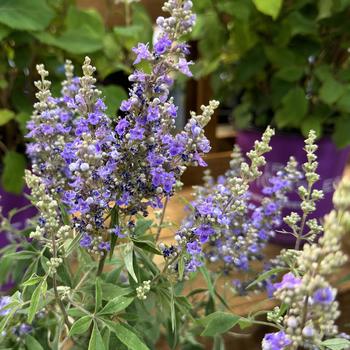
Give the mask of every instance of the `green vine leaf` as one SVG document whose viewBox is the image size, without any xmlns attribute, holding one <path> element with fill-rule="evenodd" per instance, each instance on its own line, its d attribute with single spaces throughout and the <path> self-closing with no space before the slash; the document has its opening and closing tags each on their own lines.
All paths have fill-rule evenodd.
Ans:
<svg viewBox="0 0 350 350">
<path fill-rule="evenodd" d="M 0 126 L 2 126 L 6 124 L 15 117 L 15 113 L 13 111 L 6 109 L 0 109 Z"/>
<path fill-rule="evenodd" d="M 3 160 L 4 168 L 2 175 L 2 184 L 5 190 L 12 193 L 19 194 L 22 192 L 24 185 L 24 172 L 26 165 L 26 160 L 23 154 L 18 153 L 14 151 L 7 151 Z"/>
<path fill-rule="evenodd" d="M 257 9 L 261 12 L 272 17 L 273 19 L 277 19 L 278 16 L 280 12 L 282 6 L 283 0 L 253 0 L 254 3 Z"/>
<path fill-rule="evenodd" d="M 4 24 L 13 29 L 21 30 L 36 31 L 40 31 L 45 29 L 49 24 L 53 18 L 55 14 L 53 10 L 48 6 L 47 1 L 43 0 L 0 0 L 0 22 Z"/>
</svg>

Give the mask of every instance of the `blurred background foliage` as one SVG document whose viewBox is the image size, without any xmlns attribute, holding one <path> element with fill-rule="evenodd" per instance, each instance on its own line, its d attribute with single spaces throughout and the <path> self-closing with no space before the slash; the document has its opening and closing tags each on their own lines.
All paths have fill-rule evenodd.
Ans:
<svg viewBox="0 0 350 350">
<path fill-rule="evenodd" d="M 0 0 L 0 132 L 1 136 L 0 144 L 2 171 L 2 186 L 7 192 L 20 193 L 23 187 L 23 172 L 27 164 L 24 154 L 24 140 L 23 136 L 26 132 L 26 122 L 30 117 L 35 97 L 34 81 L 38 78 L 35 66 L 44 62 L 51 74 L 53 95 L 57 95 L 60 90 L 60 83 L 64 78 L 64 59 L 71 59 L 76 67 L 80 67 L 85 55 L 89 55 L 96 66 L 99 87 L 103 92 L 110 116 L 116 112 L 121 100 L 125 98 L 127 93 L 127 76 L 131 71 L 132 57 L 131 50 L 139 41 L 152 42 L 152 22 L 142 4 L 125 2 L 121 7 L 122 11 L 118 25 L 107 25 L 105 20 L 94 8 L 80 8 L 75 0 Z M 106 0 L 106 6 L 115 7 L 114 1 Z"/>
<path fill-rule="evenodd" d="M 232 119 L 236 128 L 241 129 L 255 128 L 263 129 L 269 124 L 284 132 L 301 133 L 306 135 L 311 128 L 316 130 L 319 136 L 330 135 L 340 148 L 350 144 L 350 74 L 349 58 L 350 36 L 350 0 L 203 0 L 194 2 L 198 15 L 198 22 L 192 38 L 199 41 L 198 46 L 201 59 L 196 68 L 196 77 L 211 76 L 211 84 L 217 98 L 229 105 L 233 111 Z"/>
</svg>

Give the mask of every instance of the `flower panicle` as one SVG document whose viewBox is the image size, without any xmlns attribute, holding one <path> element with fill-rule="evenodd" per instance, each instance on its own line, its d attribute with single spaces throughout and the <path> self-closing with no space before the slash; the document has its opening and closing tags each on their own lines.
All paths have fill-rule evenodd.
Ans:
<svg viewBox="0 0 350 350">
<path fill-rule="evenodd" d="M 291 305 L 283 319 L 284 335 L 290 344 L 284 349 L 296 349 L 300 346 L 317 347 L 322 338 L 330 338 L 340 336 L 335 322 L 340 314 L 338 302 L 335 300 L 337 292 L 328 281 L 329 276 L 333 275 L 346 261 L 347 257 L 341 250 L 341 239 L 347 233 L 350 222 L 350 216 L 347 211 L 349 207 L 347 202 L 344 206 L 342 199 L 339 203 L 340 194 L 349 198 L 350 192 L 350 186 L 348 180 L 343 180 L 339 185 L 334 195 L 334 201 L 335 209 L 325 217 L 324 228 L 324 235 L 317 244 L 305 244 L 302 251 L 294 258 L 295 264 L 294 271 L 298 271 L 299 275 L 291 272 L 283 276 L 282 282 L 274 284 L 275 289 L 274 296 L 286 304 Z M 270 342 L 272 338 L 266 336 L 264 342 Z"/>
</svg>

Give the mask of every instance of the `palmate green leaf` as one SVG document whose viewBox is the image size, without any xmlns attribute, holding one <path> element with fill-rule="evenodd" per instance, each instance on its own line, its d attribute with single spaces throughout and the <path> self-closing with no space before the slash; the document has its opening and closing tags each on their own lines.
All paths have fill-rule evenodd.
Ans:
<svg viewBox="0 0 350 350">
<path fill-rule="evenodd" d="M 282 6 L 283 0 L 253 0 L 254 3 L 257 9 L 261 12 L 272 17 L 273 19 L 277 18 L 280 12 Z"/>
<path fill-rule="evenodd" d="M 17 114 L 16 114 L 14 118 L 16 122 L 17 122 L 22 133 L 22 134 L 26 134 L 27 132 L 27 123 L 29 120 L 31 116 L 29 113 L 25 112 L 21 112 Z"/>
<path fill-rule="evenodd" d="M 302 76 L 304 71 L 304 67 L 300 66 L 293 65 L 291 66 L 282 67 L 275 75 L 277 78 L 290 82 L 294 82 L 299 80 Z"/>
<path fill-rule="evenodd" d="M 305 116 L 307 112 L 308 108 L 308 101 L 306 97 L 305 92 L 302 88 L 297 86 L 298 87 L 293 88 L 283 97 L 282 102 L 282 108 L 277 111 L 275 115 L 275 119 L 276 123 L 279 128 L 288 127 L 299 127 L 301 122 Z"/>
<path fill-rule="evenodd" d="M 291 12 L 285 20 L 289 27 L 292 36 L 301 35 L 317 35 L 317 22 L 305 16 L 300 12 L 296 11 L 291 11 Z"/>
<path fill-rule="evenodd" d="M 292 66 L 296 64 L 296 54 L 292 50 L 288 48 L 267 45 L 265 46 L 264 47 L 264 52 L 268 60 L 274 65 L 282 69 Z"/>
<path fill-rule="evenodd" d="M 338 107 L 340 111 L 344 113 L 350 113 L 350 86 L 346 86 L 346 90 L 345 92 L 339 99 L 336 103 L 337 109 Z"/>
<path fill-rule="evenodd" d="M 324 81 L 324 82 L 319 92 L 320 99 L 324 102 L 329 105 L 334 103 L 341 98 L 341 97 L 344 93 L 345 95 L 346 89 L 344 85 L 333 78 L 329 78 Z"/>
<path fill-rule="evenodd" d="M 307 137 L 309 134 L 310 130 L 314 130 L 316 133 L 317 137 L 321 137 L 322 135 L 322 119 L 315 116 L 316 117 L 309 117 L 309 116 L 302 122 L 301 127 L 301 129 L 304 136 L 305 137 Z"/>
<path fill-rule="evenodd" d="M 201 334 L 203 336 L 213 337 L 217 335 L 225 333 L 238 323 L 241 317 L 233 314 L 219 311 L 205 317 L 198 322 L 199 324 L 204 325 L 205 329 Z"/>
<path fill-rule="evenodd" d="M 55 14 L 51 7 L 48 6 L 46 0 L 0 0 L 0 23 L 2 23 L 13 29 L 33 31 L 40 31 L 45 29 L 49 25 Z"/>
<path fill-rule="evenodd" d="M 335 338 L 333 339 L 329 339 L 322 342 L 321 345 L 325 346 L 328 349 L 335 350 L 339 350 L 348 349 L 350 346 L 350 341 L 346 339 L 342 338 Z"/>
<path fill-rule="evenodd" d="M 100 332 L 96 323 L 95 321 L 92 333 L 90 339 L 89 343 L 88 350 L 105 350 L 105 346 Z"/>
<path fill-rule="evenodd" d="M 337 146 L 337 147 L 341 148 L 345 147 L 350 144 L 350 137 L 349 139 L 350 131 L 350 117 L 348 116 L 341 116 L 336 120 L 335 125 L 335 130 L 332 136 L 333 139 Z"/>
<path fill-rule="evenodd" d="M 97 313 L 98 315 L 115 314 L 126 309 L 134 300 L 134 297 L 132 297 L 118 296 L 110 301 L 104 306 L 102 310 L 101 310 Z"/>
<path fill-rule="evenodd" d="M 41 344 L 33 337 L 30 335 L 28 333 L 25 337 L 25 343 L 27 350 L 43 350 L 43 348 Z"/>
<path fill-rule="evenodd" d="M 138 41 L 141 42 L 152 42 L 153 34 L 153 23 L 144 5 L 140 3 L 134 2 L 132 5 L 132 12 L 133 14 L 132 19 L 132 23 L 135 24 L 139 25 L 142 27 L 142 31 L 139 33 L 138 37 Z"/>
<path fill-rule="evenodd" d="M 318 20 L 326 18 L 331 16 L 332 14 L 332 9 L 334 4 L 334 0 L 319 0 L 318 3 L 318 16 L 317 18 Z"/>
<path fill-rule="evenodd" d="M 233 0 L 223 0 L 219 2 L 218 2 L 217 6 L 219 10 L 224 12 L 238 19 L 243 20 L 248 20 L 250 15 L 252 11 L 252 3 L 247 1 Z"/>
<path fill-rule="evenodd" d="M 113 332 L 118 339 L 130 349 L 141 350 L 149 350 L 149 349 L 137 335 L 129 329 L 121 324 L 122 323 L 115 323 L 111 321 L 104 319 L 103 321 L 108 328 L 109 328 L 111 332 Z"/>
<path fill-rule="evenodd" d="M 138 280 L 135 273 L 133 263 L 133 258 L 134 254 L 133 249 L 133 243 L 128 243 L 127 245 L 123 247 L 122 251 L 122 255 L 124 260 L 125 266 L 129 273 L 136 283 L 138 283 Z"/>
<path fill-rule="evenodd" d="M 69 336 L 71 337 L 76 334 L 81 334 L 86 333 L 90 326 L 92 322 L 92 318 L 90 316 L 86 315 L 74 322 L 69 332 Z"/>
<path fill-rule="evenodd" d="M 14 118 L 15 114 L 14 112 L 8 109 L 0 109 L 0 126 L 2 126 L 6 124 L 11 120 Z"/>
<path fill-rule="evenodd" d="M 0 24 L 0 40 L 2 40 L 8 36 L 8 35 L 11 31 L 12 30 L 8 27 L 4 25 Z M 6 84 L 6 81 L 1 81 L 5 83 L 3 84 Z M 5 87 L 6 85 L 5 86 L 1 86 L 1 88 Z"/>
<path fill-rule="evenodd" d="M 98 12 L 92 9 L 86 10 L 82 10 L 72 6 L 68 10 L 65 25 L 66 29 L 61 35 L 57 36 L 47 32 L 38 33 L 34 36 L 43 43 L 45 44 L 54 46 L 71 53 L 76 54 L 85 54 L 95 52 L 103 48 L 103 40 L 105 33 L 105 28 L 101 17 Z"/>
<path fill-rule="evenodd" d="M 18 153 L 14 151 L 7 151 L 3 160 L 4 169 L 2 175 L 2 184 L 5 191 L 12 193 L 19 194 L 22 192 L 24 184 L 24 172 L 26 165 L 26 160 L 23 154 Z"/>
</svg>

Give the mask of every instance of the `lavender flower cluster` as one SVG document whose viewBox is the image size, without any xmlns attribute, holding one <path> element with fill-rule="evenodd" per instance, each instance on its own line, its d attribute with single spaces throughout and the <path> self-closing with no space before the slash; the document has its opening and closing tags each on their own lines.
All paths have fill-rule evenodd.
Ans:
<svg viewBox="0 0 350 350">
<path fill-rule="evenodd" d="M 35 106 L 35 111 L 28 127 L 30 131 L 28 137 L 34 139 L 28 148 L 28 153 L 33 162 L 33 172 L 41 178 L 52 196 L 65 204 L 73 218 L 75 230 L 82 235 L 81 245 L 93 252 L 103 254 L 110 249 L 109 242 L 109 234 L 124 235 L 133 228 L 132 216 L 140 212 L 147 217 L 149 207 L 162 208 L 162 199 L 172 196 L 180 177 L 188 166 L 205 166 L 201 154 L 209 152 L 210 148 L 209 142 L 204 134 L 204 129 L 219 103 L 212 100 L 208 106 L 202 106 L 202 115 L 193 114 L 182 132 L 175 133 L 175 120 L 177 116 L 177 109 L 169 92 L 173 84 L 173 73 L 180 72 L 191 77 L 190 64 L 186 59 L 189 49 L 185 42 L 181 41 L 181 37 L 191 31 L 196 18 L 191 11 L 192 2 L 188 0 L 183 1 L 171 0 L 164 3 L 163 10 L 170 13 L 170 18 L 158 17 L 157 24 L 162 29 L 151 50 L 148 44 L 139 43 L 133 50 L 136 56 L 135 65 L 142 63 L 147 65 L 147 72 L 138 69 L 128 78 L 132 83 L 128 100 L 123 101 L 120 108 L 121 114 L 115 120 L 106 115 L 106 108 L 93 76 L 95 69 L 87 57 L 84 62 L 82 78 L 73 77 L 73 69 L 69 61 L 66 66 L 66 80 L 63 85 L 61 98 L 53 98 L 50 91 L 50 83 L 46 78 L 48 74 L 42 65 L 37 68 L 42 80 L 37 82 L 39 102 Z M 124 227 L 116 226 L 107 231 L 105 221 L 113 207 L 129 222 Z"/>
<path fill-rule="evenodd" d="M 247 154 L 251 161 L 250 166 L 245 162 L 238 148 L 234 149 L 229 170 L 215 182 L 207 171 L 204 186 L 196 188 L 195 199 L 191 204 L 192 211 L 189 216 L 185 219 L 175 237 L 177 244 L 171 247 L 161 246 L 164 256 L 168 259 L 180 254 L 185 255 L 185 272 L 195 272 L 203 263 L 204 259 L 214 262 L 219 261 L 223 262 L 226 271 L 233 268 L 244 270 L 248 270 L 250 261 L 259 258 L 262 249 L 268 240 L 274 233 L 273 228 L 281 223 L 281 209 L 286 200 L 286 193 L 292 189 L 293 185 L 300 177 L 295 160 L 291 159 L 286 168 L 270 180 L 270 185 L 264 189 L 265 197 L 260 205 L 254 205 L 249 191 L 249 183 L 261 175 L 259 168 L 265 164 L 263 154 L 270 150 L 269 142 L 273 133 L 273 129 L 267 129 L 263 136 L 261 141 L 256 143 L 255 148 Z M 176 263 L 173 270 L 177 269 Z"/>
<path fill-rule="evenodd" d="M 298 189 L 303 200 L 302 205 L 304 213 L 300 228 L 296 227 L 301 217 L 291 223 L 292 232 L 297 238 L 297 249 L 301 240 L 307 238 L 308 242 L 304 246 L 302 251 L 295 250 L 282 252 L 280 259 L 288 261 L 291 271 L 284 275 L 281 282 L 274 283 L 274 297 L 287 305 L 288 309 L 283 318 L 274 320 L 281 330 L 277 333 L 270 333 L 265 336 L 262 346 L 264 350 L 279 349 L 295 350 L 301 347 L 308 349 L 317 349 L 321 347 L 323 339 L 331 339 L 337 337 L 342 338 L 335 323 L 340 314 L 336 299 L 337 290 L 332 287 L 328 279 L 341 266 L 346 262 L 347 257 L 341 250 L 341 239 L 347 233 L 350 226 L 350 203 L 349 199 L 350 189 L 350 184 L 344 181 L 339 184 L 333 199 L 335 209 L 325 217 L 323 226 L 324 234 L 315 244 L 313 237 L 323 229 L 313 220 L 307 221 L 307 214 L 315 210 L 315 201 L 322 197 L 322 193 L 312 190 L 312 184 L 319 178 L 316 173 L 317 163 L 314 153 L 318 147 L 314 145 L 315 134 L 311 131 L 309 137 L 306 141 L 306 151 L 309 159 L 304 165 L 304 169 L 308 183 L 308 190 L 302 187 Z M 305 234 L 302 227 L 308 222 L 309 232 Z M 293 218 L 293 214 L 286 220 L 290 222 Z"/>
<path fill-rule="evenodd" d="M 241 194 L 238 198 L 232 199 L 232 190 L 230 190 L 230 182 L 241 175 L 239 166 L 243 160 L 240 150 L 236 147 L 233 152 L 229 170 L 216 181 L 206 172 L 204 187 L 196 187 L 195 199 L 191 204 L 193 210 L 183 223 L 180 230 L 175 238 L 181 243 L 186 240 L 186 250 L 190 259 L 186 270 L 193 272 L 202 263 L 203 259 L 212 262 L 222 262 L 226 272 L 232 269 L 247 270 L 251 261 L 260 258 L 262 250 L 269 238 L 275 235 L 274 228 L 279 226 L 281 222 L 281 210 L 287 199 L 285 194 L 292 189 L 294 183 L 300 177 L 295 160 L 291 159 L 285 171 L 281 171 L 270 179 L 270 185 L 263 190 L 265 196 L 259 205 L 252 202 L 252 197 L 249 191 Z M 228 203 L 240 201 L 240 210 L 228 210 Z"/>
</svg>

